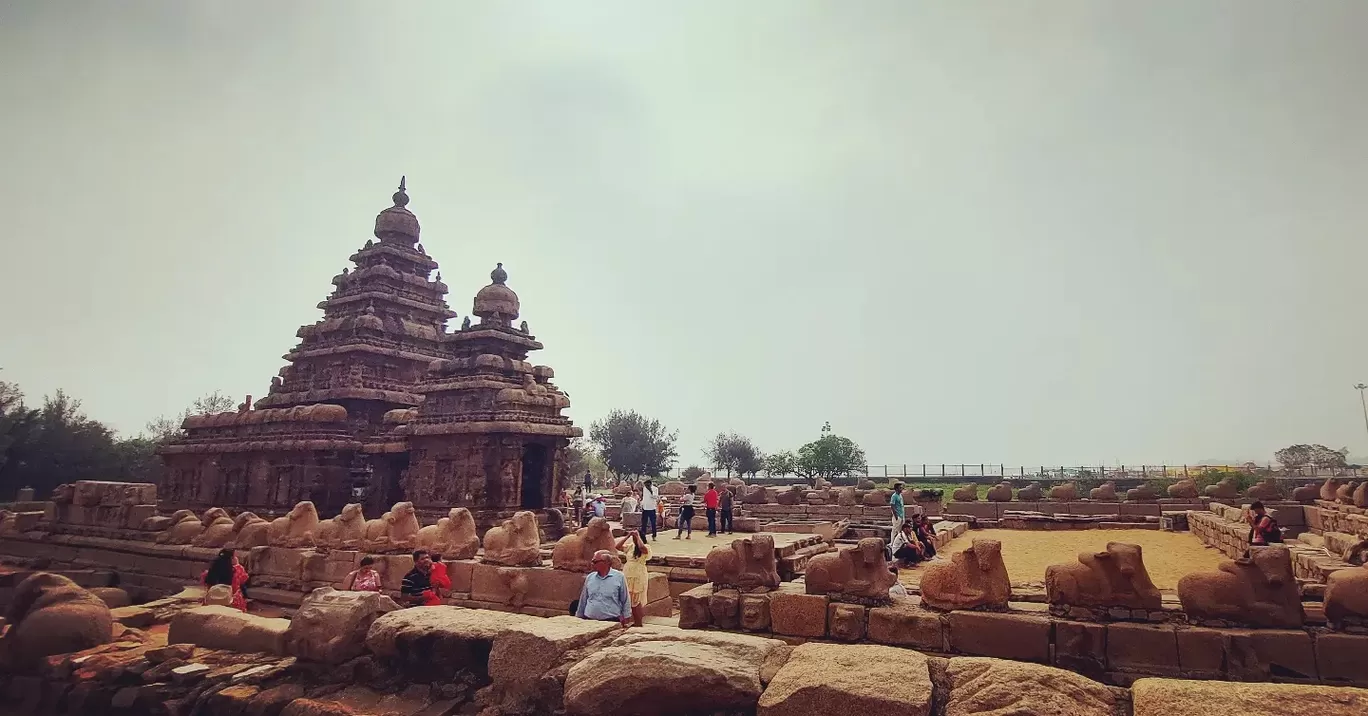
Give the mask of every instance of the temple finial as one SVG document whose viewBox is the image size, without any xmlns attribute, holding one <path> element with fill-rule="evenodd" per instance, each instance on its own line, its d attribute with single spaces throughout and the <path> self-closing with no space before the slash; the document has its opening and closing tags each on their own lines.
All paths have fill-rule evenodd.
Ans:
<svg viewBox="0 0 1368 716">
<path fill-rule="evenodd" d="M 496 269 L 491 272 L 491 279 L 494 284 L 505 284 L 508 277 L 507 273 L 503 268 L 503 264 L 499 262 L 496 267 Z"/>
<path fill-rule="evenodd" d="M 401 176 L 401 180 L 399 184 L 398 191 L 392 196 L 395 207 L 405 207 L 409 201 L 409 198 L 406 193 L 406 176 Z"/>
</svg>

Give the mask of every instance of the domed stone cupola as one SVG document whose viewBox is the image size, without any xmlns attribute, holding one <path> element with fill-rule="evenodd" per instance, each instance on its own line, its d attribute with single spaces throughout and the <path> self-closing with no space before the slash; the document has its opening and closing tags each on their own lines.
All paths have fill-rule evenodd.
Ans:
<svg viewBox="0 0 1368 716">
<path fill-rule="evenodd" d="M 374 235 L 383 242 L 400 243 L 411 245 L 416 244 L 419 238 L 420 230 L 419 222 L 414 214 L 406 208 L 409 198 L 406 192 L 406 177 L 402 177 L 398 190 L 392 197 L 394 205 L 381 211 L 377 216 L 375 224 Z"/>
<path fill-rule="evenodd" d="M 498 263 L 495 269 L 490 274 L 492 282 L 477 293 L 474 299 L 473 313 L 482 319 L 482 324 L 487 323 L 506 326 L 519 317 L 519 300 L 517 294 L 505 285 L 508 277 L 507 273 L 502 267 L 502 263 Z"/>
</svg>

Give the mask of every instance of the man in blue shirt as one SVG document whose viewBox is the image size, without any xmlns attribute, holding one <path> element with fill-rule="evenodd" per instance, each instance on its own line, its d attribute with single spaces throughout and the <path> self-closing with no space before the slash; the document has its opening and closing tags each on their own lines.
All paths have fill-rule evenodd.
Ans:
<svg viewBox="0 0 1368 716">
<path fill-rule="evenodd" d="M 632 617 L 630 600 L 624 576 L 620 571 L 612 568 L 612 554 L 606 550 L 598 550 L 590 560 L 594 570 L 586 576 L 578 604 L 576 616 L 583 619 L 606 621 L 618 621 L 625 629 L 631 622 Z"/>
<path fill-rule="evenodd" d="M 892 528 L 890 540 L 900 532 L 905 518 L 904 502 L 901 493 L 905 486 L 900 482 L 896 482 L 893 486 L 892 494 L 889 501 L 892 512 Z"/>
</svg>

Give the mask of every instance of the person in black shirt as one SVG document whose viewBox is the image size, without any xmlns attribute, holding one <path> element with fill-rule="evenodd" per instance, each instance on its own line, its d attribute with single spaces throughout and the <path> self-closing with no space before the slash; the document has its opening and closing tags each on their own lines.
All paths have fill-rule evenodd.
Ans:
<svg viewBox="0 0 1368 716">
<path fill-rule="evenodd" d="M 433 606 L 441 603 L 431 582 L 432 559 L 428 552 L 420 549 L 413 552 L 414 566 L 403 578 L 401 588 L 401 597 L 410 606 Z"/>
</svg>

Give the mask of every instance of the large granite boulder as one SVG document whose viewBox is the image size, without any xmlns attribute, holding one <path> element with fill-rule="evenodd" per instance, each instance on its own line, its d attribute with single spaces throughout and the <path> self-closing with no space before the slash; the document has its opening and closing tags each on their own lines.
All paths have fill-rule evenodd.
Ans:
<svg viewBox="0 0 1368 716">
<path fill-rule="evenodd" d="M 9 630 L 0 642 L 0 670 L 22 670 L 38 664 L 47 656 L 77 652 L 110 642 L 113 623 L 109 607 L 103 600 L 64 576 L 39 571 L 28 576 L 15 587 L 5 614 Z"/>
<path fill-rule="evenodd" d="M 1347 687 L 1292 684 L 1251 683 L 1144 678 L 1132 684 L 1133 716 L 1208 716 L 1215 710 L 1241 716 L 1361 716 L 1368 711 L 1368 689 Z"/>
<path fill-rule="evenodd" d="M 1013 495 L 1012 487 L 1009 483 L 1003 482 L 987 490 L 986 500 L 993 502 L 1011 502 Z"/>
<path fill-rule="evenodd" d="M 1280 545 L 1250 548 L 1249 557 L 1220 563 L 1217 572 L 1198 572 L 1185 575 L 1178 581 L 1177 592 L 1184 611 L 1191 619 L 1220 620 L 1265 627 L 1300 627 L 1304 620 L 1300 591 L 1292 569 L 1289 549 Z"/>
<path fill-rule="evenodd" d="M 979 657 L 957 657 L 949 660 L 946 671 L 948 696 L 945 713 L 949 716 L 996 716 L 1038 714 L 1081 716 L 1113 716 L 1118 701 L 1109 687 L 1070 671 L 1030 663 Z"/>
<path fill-rule="evenodd" d="M 953 555 L 949 561 L 934 561 L 925 566 L 920 583 L 923 605 L 944 610 L 981 608 L 1006 609 L 1011 592 L 1009 575 L 1002 558 L 1000 541 L 975 538 L 971 547 Z"/>
<path fill-rule="evenodd" d="M 621 629 L 617 623 L 586 620 L 564 615 L 545 619 L 537 619 L 511 625 L 495 637 L 488 661 L 489 676 L 493 682 L 492 700 L 498 702 L 503 713 L 540 713 L 552 711 L 559 704 L 570 653 Z"/>
<path fill-rule="evenodd" d="M 231 607 L 219 606 L 202 606 L 178 613 L 173 617 L 169 627 L 167 640 L 169 644 L 192 644 L 203 647 L 243 652 L 261 652 L 279 655 L 285 655 L 285 634 L 290 624 L 289 620 L 247 614 Z"/>
<path fill-rule="evenodd" d="M 365 652 L 365 640 L 371 626 L 379 616 L 400 609 L 388 595 L 372 592 L 340 591 L 327 587 L 316 589 L 305 599 L 292 619 L 285 633 L 285 652 L 304 660 L 338 665 Z"/>
<path fill-rule="evenodd" d="M 685 630 L 650 625 L 628 630 L 569 668 L 564 685 L 564 705 L 567 712 L 584 716 L 656 716 L 662 713 L 746 712 L 753 709 L 762 691 L 766 668 L 773 669 L 770 658 L 786 656 L 789 647 L 778 640 L 738 634 Z"/>
<path fill-rule="evenodd" d="M 928 716 L 931 710 L 932 688 L 927 658 L 916 651 L 881 645 L 863 644 L 842 645 L 819 643 L 806 643 L 796 647 L 759 699 L 757 716 L 806 716 L 810 714 L 860 714 L 864 716 Z"/>
<path fill-rule="evenodd" d="M 439 680 L 463 669 L 482 675 L 488 667 L 487 658 L 496 637 L 514 625 L 540 619 L 531 615 L 460 608 L 452 605 L 403 609 L 382 615 L 373 622 L 365 640 L 366 647 L 379 658 L 391 664 L 411 678 L 419 680 Z"/>
<path fill-rule="evenodd" d="M 1159 609 L 1161 605 L 1161 594 L 1150 578 L 1143 563 L 1141 546 L 1116 542 L 1108 542 L 1104 551 L 1080 553 L 1074 563 L 1049 565 L 1044 576 L 1048 603 L 1085 607 L 1124 607 L 1132 609 Z"/>
</svg>

